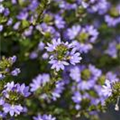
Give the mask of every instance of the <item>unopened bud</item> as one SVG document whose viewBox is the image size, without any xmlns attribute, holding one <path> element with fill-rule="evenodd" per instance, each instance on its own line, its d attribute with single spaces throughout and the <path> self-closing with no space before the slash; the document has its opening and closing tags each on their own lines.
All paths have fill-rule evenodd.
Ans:
<svg viewBox="0 0 120 120">
<path fill-rule="evenodd" d="M 115 110 L 118 111 L 119 111 L 119 107 L 117 103 L 115 106 Z"/>
</svg>

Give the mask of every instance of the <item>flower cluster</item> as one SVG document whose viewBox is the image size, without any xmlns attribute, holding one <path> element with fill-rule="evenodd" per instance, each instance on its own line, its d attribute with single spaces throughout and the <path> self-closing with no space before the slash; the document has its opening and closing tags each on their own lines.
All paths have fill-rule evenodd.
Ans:
<svg viewBox="0 0 120 120">
<path fill-rule="evenodd" d="M 14 115 L 16 116 L 20 114 L 21 112 L 25 112 L 25 108 L 23 103 L 23 107 L 20 103 L 19 105 L 19 101 L 23 99 L 28 97 L 31 93 L 29 91 L 29 87 L 27 86 L 24 85 L 26 84 L 19 85 L 21 84 L 14 84 L 14 82 L 9 83 L 9 81 L 4 87 L 2 93 L 1 92 L 0 104 L 2 107 L 2 112 L 4 112 L 0 114 L 4 117 L 8 117 L 7 116 L 9 112 L 10 116 L 14 116 Z"/>
<path fill-rule="evenodd" d="M 78 63 L 79 63 L 82 58 L 80 57 L 80 53 L 75 51 L 77 50 L 76 49 L 72 43 L 70 44 L 67 42 L 65 42 L 65 43 L 60 40 L 60 38 L 56 40 L 54 39 L 53 38 L 52 44 L 49 44 L 48 42 L 48 47 L 46 47 L 47 51 L 51 53 L 50 58 L 50 59 L 49 63 L 52 64 L 52 68 L 51 66 L 52 69 L 56 69 L 56 71 L 59 71 L 60 69 L 64 70 L 64 66 L 68 66 L 70 64 L 74 65 Z"/>
<path fill-rule="evenodd" d="M 105 112 L 110 104 L 115 104 L 115 110 L 119 110 L 120 88 L 120 60 L 120 2 L 112 0 L 7 0 L 0 0 L 0 119 L 19 120 L 73 120 L 84 119 L 99 120 L 99 112 Z M 106 117 L 105 119 L 110 119 Z"/>
</svg>

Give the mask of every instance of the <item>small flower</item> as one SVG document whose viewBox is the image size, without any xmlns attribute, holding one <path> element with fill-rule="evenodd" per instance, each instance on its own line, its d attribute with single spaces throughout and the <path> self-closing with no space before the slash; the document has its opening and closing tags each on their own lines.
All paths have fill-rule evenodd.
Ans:
<svg viewBox="0 0 120 120">
<path fill-rule="evenodd" d="M 64 28 L 65 24 L 65 22 L 61 16 L 59 15 L 55 15 L 55 24 L 58 29 Z"/>
<path fill-rule="evenodd" d="M 0 13 L 4 13 L 3 12 L 5 9 L 3 5 L 1 3 L 0 6 Z"/>
<path fill-rule="evenodd" d="M 52 64 L 52 68 L 51 66 L 52 69 L 56 69 L 56 71 L 59 71 L 60 69 L 64 70 L 65 66 L 64 68 L 65 65 L 69 65 L 69 63 L 65 61 L 52 60 L 50 60 L 49 63 Z"/>
<path fill-rule="evenodd" d="M 44 74 L 41 75 L 40 73 L 34 80 L 33 78 L 33 82 L 30 84 L 31 90 L 31 92 L 33 92 L 37 90 L 39 88 L 43 86 L 48 82 L 50 81 L 50 77 L 49 74 L 44 73 Z"/>
<path fill-rule="evenodd" d="M 3 110 L 5 113 L 9 113 L 10 115 L 11 116 L 18 115 L 23 111 L 23 107 L 20 105 L 14 105 L 6 104 L 3 106 Z"/>
<path fill-rule="evenodd" d="M 77 50 L 76 49 L 72 49 L 71 53 L 69 54 L 71 54 L 70 57 L 70 62 L 72 65 L 76 65 L 75 64 L 80 62 L 82 59 L 82 57 L 80 57 L 80 53 L 75 51 Z"/>
<path fill-rule="evenodd" d="M 5 88 L 2 93 L 3 93 L 4 97 L 9 98 L 10 98 L 10 95 L 12 95 L 12 93 L 16 92 L 16 94 L 21 95 L 25 97 L 28 97 L 30 95 L 29 88 L 28 86 L 25 86 L 25 84 L 19 85 L 21 84 L 16 84 L 12 81 L 11 83 L 7 83 L 4 87 Z M 9 92 L 11 92 L 11 93 L 9 96 Z M 17 99 L 17 96 L 16 97 Z"/>
<path fill-rule="evenodd" d="M 29 87 L 27 86 L 24 85 L 26 84 L 23 84 L 18 86 L 18 90 L 24 97 L 28 97 L 31 93 L 29 91 Z"/>
<path fill-rule="evenodd" d="M 103 87 L 102 91 L 104 96 L 106 97 L 110 97 L 112 94 L 112 88 L 111 84 L 109 80 L 107 80 L 105 81 L 105 85 L 103 85 Z"/>
<path fill-rule="evenodd" d="M 49 46 L 46 47 L 47 51 L 52 55 L 50 55 L 50 59 L 49 63 L 52 64 L 52 68 L 51 66 L 52 69 L 56 69 L 56 71 L 59 71 L 60 69 L 64 70 L 65 66 L 68 66 L 70 64 L 76 65 L 74 64 L 79 63 L 82 58 L 80 57 L 80 53 L 76 52 L 76 49 L 75 49 L 73 44 L 72 43 L 70 44 L 67 42 L 62 42 L 60 38 L 56 39 L 58 40 L 54 39 L 53 38 L 52 44 L 48 43 L 47 45 Z"/>
<path fill-rule="evenodd" d="M 74 91 L 74 97 L 73 95 L 72 100 L 76 103 L 80 103 L 82 100 L 82 94 L 81 96 L 80 92 L 76 91 L 75 93 Z"/>
<path fill-rule="evenodd" d="M 10 60 L 12 64 L 16 62 L 17 58 L 15 55 L 9 58 L 9 60 Z"/>
<path fill-rule="evenodd" d="M 3 29 L 3 25 L 0 24 L 0 33 Z"/>
<path fill-rule="evenodd" d="M 17 76 L 20 72 L 20 69 L 18 68 L 17 68 L 11 72 L 12 77 L 13 76 Z"/>
<path fill-rule="evenodd" d="M 48 114 L 42 115 L 38 114 L 38 116 L 37 117 L 33 117 L 33 120 L 56 120 L 56 118 L 51 115 L 46 115 Z"/>
<path fill-rule="evenodd" d="M 61 97 L 61 95 L 62 91 L 63 93 L 65 83 L 63 82 L 65 81 L 58 81 L 57 83 L 56 81 L 55 88 L 52 92 L 52 98 L 54 101 L 58 100 L 56 99 Z"/>
<path fill-rule="evenodd" d="M 73 39 L 77 36 L 81 29 L 82 28 L 78 25 L 77 25 L 73 26 L 73 27 L 68 29 L 67 32 L 67 36 L 70 38 L 68 39 Z"/>
</svg>

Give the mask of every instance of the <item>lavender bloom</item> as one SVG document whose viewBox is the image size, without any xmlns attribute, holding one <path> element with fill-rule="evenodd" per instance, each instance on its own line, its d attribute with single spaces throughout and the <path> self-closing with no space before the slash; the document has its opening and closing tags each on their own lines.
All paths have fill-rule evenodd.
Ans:
<svg viewBox="0 0 120 120">
<path fill-rule="evenodd" d="M 14 19 L 10 18 L 7 23 L 8 26 L 12 25 L 13 21 L 13 20 Z"/>
<path fill-rule="evenodd" d="M 9 9 L 7 7 L 4 11 L 4 16 L 8 16 L 10 13 Z"/>
<path fill-rule="evenodd" d="M 38 30 L 43 34 L 45 35 L 46 34 L 50 33 L 51 37 L 55 37 L 56 38 L 60 37 L 60 33 L 56 31 L 54 27 L 53 26 L 49 26 L 45 23 L 40 24 L 42 25 L 37 25 L 36 28 Z"/>
<path fill-rule="evenodd" d="M 17 58 L 15 55 L 14 56 L 9 58 L 9 60 L 10 60 L 12 64 L 16 62 Z"/>
<path fill-rule="evenodd" d="M 76 65 L 75 64 L 80 62 L 82 59 L 82 57 L 80 57 L 80 53 L 75 51 L 77 50 L 76 49 L 72 49 L 71 54 L 70 52 L 71 56 L 70 54 L 71 57 L 70 58 L 70 62 L 72 65 Z"/>
<path fill-rule="evenodd" d="M 30 11 L 34 11 L 38 6 L 39 4 L 38 0 L 33 0 L 32 2 L 31 0 L 30 6 L 29 4 L 28 8 Z"/>
<path fill-rule="evenodd" d="M 58 29 L 60 29 L 64 28 L 65 24 L 65 22 L 61 16 L 59 15 L 55 15 L 55 24 Z"/>
<path fill-rule="evenodd" d="M 52 60 L 50 60 L 49 63 L 52 64 L 52 68 L 51 66 L 52 69 L 56 69 L 56 71 L 59 71 L 60 69 L 64 70 L 66 68 L 63 66 L 66 66 L 70 64 L 65 61 Z"/>
<path fill-rule="evenodd" d="M 75 25 L 77 26 L 73 26 L 70 30 L 69 28 L 66 33 L 68 34 L 66 35 L 70 38 L 68 39 L 73 39 L 73 41 L 74 39 L 73 43 L 76 47 L 78 51 L 79 50 L 81 52 L 87 53 L 91 48 L 92 50 L 92 42 L 93 44 L 96 40 L 99 34 L 97 30 L 98 29 L 93 28 L 95 27 L 91 25 L 87 25 L 84 27 L 80 27 L 79 25 Z M 77 40 L 74 40 L 75 38 Z"/>
<path fill-rule="evenodd" d="M 109 80 L 107 80 L 105 81 L 105 85 L 103 85 L 103 87 L 102 91 L 104 96 L 107 97 L 111 96 L 112 94 L 112 88 L 111 84 Z"/>
<path fill-rule="evenodd" d="M 105 17 L 105 21 L 109 27 L 114 27 L 120 23 L 120 17 L 115 18 L 110 16 L 111 15 L 106 15 Z"/>
<path fill-rule="evenodd" d="M 73 39 L 77 36 L 81 29 L 81 26 L 77 25 L 74 26 L 73 25 L 71 29 L 70 27 L 67 31 L 67 36 L 70 38 L 68 39 Z"/>
<path fill-rule="evenodd" d="M 57 2 L 58 2 L 59 8 L 61 8 L 63 10 L 73 10 L 77 8 L 77 5 L 75 3 L 71 4 L 67 3 L 69 2 L 63 1 L 58 1 L 54 0 Z"/>
<path fill-rule="evenodd" d="M 76 52 L 76 50 L 71 42 L 71 44 L 70 44 L 67 42 L 63 43 L 65 42 L 62 42 L 60 38 L 56 39 L 58 40 L 54 39 L 52 40 L 52 44 L 48 43 L 47 45 L 49 46 L 47 47 L 46 48 L 48 52 L 52 52 L 54 53 L 50 56 L 50 60 L 49 63 L 52 64 L 52 68 L 51 66 L 52 69 L 56 69 L 56 71 L 59 71 L 60 69 L 64 70 L 65 67 L 63 66 L 68 66 L 70 63 L 74 65 L 79 62 L 81 62 L 79 61 L 83 58 L 80 57 L 80 53 Z"/>
<path fill-rule="evenodd" d="M 42 57 L 44 59 L 48 59 L 49 58 L 49 54 L 47 52 L 43 54 Z"/>
<path fill-rule="evenodd" d="M 24 31 L 23 35 L 26 36 L 30 36 L 31 35 L 33 30 L 33 26 L 31 26 L 26 30 Z"/>
<path fill-rule="evenodd" d="M 21 84 L 23 85 L 18 85 L 18 90 L 24 97 L 28 97 L 31 93 L 29 91 L 29 87 L 27 86 L 26 88 L 25 84 Z"/>
<path fill-rule="evenodd" d="M 5 9 L 3 5 L 1 3 L 0 6 L 0 13 L 4 13 L 3 12 Z"/>
<path fill-rule="evenodd" d="M 17 0 L 11 0 L 12 4 L 16 4 L 17 2 Z"/>
<path fill-rule="evenodd" d="M 9 113 L 10 115 L 11 116 L 18 115 L 23 111 L 23 107 L 20 105 L 14 105 L 6 104 L 3 106 L 3 110 L 5 113 Z"/>
<path fill-rule="evenodd" d="M 80 92 L 76 91 L 75 93 L 74 91 L 74 96 L 72 98 L 73 101 L 78 104 L 79 103 L 82 101 L 82 94 L 81 96 Z"/>
<path fill-rule="evenodd" d="M 23 95 L 21 96 L 28 97 L 30 94 L 29 89 L 30 88 L 24 85 L 26 84 L 19 85 L 21 84 L 14 84 L 13 80 L 10 84 L 9 82 L 3 87 L 5 88 L 2 93 L 3 93 L 4 97 L 9 98 L 10 96 L 9 97 L 9 92 L 18 92 L 16 93 Z"/>
<path fill-rule="evenodd" d="M 30 84 L 31 90 L 31 92 L 33 92 L 37 90 L 39 88 L 43 86 L 48 82 L 50 81 L 50 77 L 49 74 L 43 74 L 41 75 L 42 74 L 38 75 L 34 80 L 33 78 L 33 83 Z"/>
<path fill-rule="evenodd" d="M 56 118 L 54 117 L 51 116 L 53 115 L 43 115 L 43 120 L 56 120 Z"/>
<path fill-rule="evenodd" d="M 16 76 L 20 73 L 20 69 L 18 68 L 14 68 L 16 69 L 12 71 L 11 74 L 12 76 Z"/>
<path fill-rule="evenodd" d="M 81 81 L 80 80 L 81 74 L 80 75 L 80 70 L 77 66 L 72 69 L 70 69 L 70 77 L 77 82 Z"/>
<path fill-rule="evenodd" d="M 0 105 L 2 105 L 3 106 L 5 102 L 2 97 L 1 99 L 0 97 Z"/>
<path fill-rule="evenodd" d="M 45 46 L 44 42 L 41 41 L 38 45 L 38 49 L 40 50 L 44 50 Z"/>
<path fill-rule="evenodd" d="M 19 20 L 23 20 L 27 19 L 28 15 L 28 13 L 24 11 L 23 11 L 18 14 L 20 15 L 17 15 L 17 19 Z"/>
<path fill-rule="evenodd" d="M 112 73 L 113 72 L 108 72 L 106 75 L 106 79 L 110 80 L 111 83 L 118 82 L 119 80 L 117 77 L 117 75 Z"/>
<path fill-rule="evenodd" d="M 17 30 L 19 28 L 20 24 L 20 22 L 16 22 L 13 27 L 14 30 Z"/>
<path fill-rule="evenodd" d="M 94 79 L 95 79 L 99 78 L 102 74 L 102 71 L 96 68 L 94 67 L 96 66 L 91 65 L 87 66 L 89 67 L 89 69 L 94 76 L 95 76 Z"/>
<path fill-rule="evenodd" d="M 62 91 L 63 93 L 65 83 L 63 82 L 65 81 L 59 81 L 57 82 L 56 83 L 55 88 L 52 92 L 52 98 L 54 101 L 58 100 L 56 99 L 61 97 L 61 95 Z"/>
<path fill-rule="evenodd" d="M 38 114 L 38 116 L 34 117 L 33 116 L 33 120 L 56 120 L 56 118 L 51 115 L 45 115 L 47 114 L 42 115 Z"/>
<path fill-rule="evenodd" d="M 0 24 L 0 33 L 3 29 L 3 25 Z"/>
<path fill-rule="evenodd" d="M 0 116 L 1 118 L 5 118 L 6 117 L 6 113 L 0 111 Z"/>
<path fill-rule="evenodd" d="M 78 0 L 78 2 L 81 6 L 82 4 L 82 7 L 86 9 L 89 13 L 93 13 L 98 12 L 98 14 L 101 14 L 99 15 L 106 13 L 109 7 L 109 3 L 105 0 L 100 0 L 98 1 L 94 0 L 90 0 L 86 2 L 87 1 Z"/>
<path fill-rule="evenodd" d="M 86 87 L 88 88 L 93 86 L 95 82 L 96 80 L 97 82 L 97 80 L 102 74 L 101 70 L 100 70 L 96 68 L 94 67 L 96 66 L 90 65 L 89 64 L 88 69 L 84 66 L 78 66 L 71 68 L 70 69 L 70 77 L 77 82 L 80 82 L 80 87 L 81 85 L 80 89 L 81 88 L 83 87 L 81 86 Z M 82 82 L 83 81 L 85 82 Z M 84 85 L 85 84 L 87 85 Z"/>
<path fill-rule="evenodd" d="M 4 79 L 5 77 L 5 75 L 2 75 L 0 72 L 0 80 Z"/>
<path fill-rule="evenodd" d="M 38 55 L 34 50 L 31 54 L 30 52 L 30 59 L 35 59 L 39 56 Z"/>
<path fill-rule="evenodd" d="M 6 91 L 10 91 L 15 87 L 16 87 L 13 81 L 10 83 L 9 82 L 5 85 Z"/>
<path fill-rule="evenodd" d="M 75 45 L 76 43 L 76 48 L 82 53 L 89 53 L 87 52 L 93 48 L 91 44 L 87 43 L 87 44 L 76 42 Z M 74 42 L 75 42 L 75 41 L 74 40 Z"/>
<path fill-rule="evenodd" d="M 116 58 L 117 56 L 117 51 L 116 47 L 117 43 L 114 41 L 110 43 L 107 50 L 104 52 L 109 55 L 113 58 Z"/>
</svg>

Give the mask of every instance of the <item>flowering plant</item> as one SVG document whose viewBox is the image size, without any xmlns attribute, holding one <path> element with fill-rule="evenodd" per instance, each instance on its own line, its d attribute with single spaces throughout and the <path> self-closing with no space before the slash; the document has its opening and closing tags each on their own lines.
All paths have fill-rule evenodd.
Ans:
<svg viewBox="0 0 120 120">
<path fill-rule="evenodd" d="M 114 105 L 114 110 L 119 111 L 120 87 L 120 77 L 119 73 L 120 57 L 120 2 L 111 0 L 8 0 L 0 0 L 0 120 L 79 120 L 101 120 L 102 113 L 108 111 L 109 106 Z"/>
</svg>

